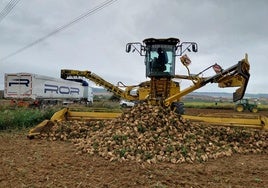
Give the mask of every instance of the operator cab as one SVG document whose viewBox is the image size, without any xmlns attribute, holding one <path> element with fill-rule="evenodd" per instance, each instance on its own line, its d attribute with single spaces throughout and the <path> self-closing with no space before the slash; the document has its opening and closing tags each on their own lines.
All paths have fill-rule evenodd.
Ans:
<svg viewBox="0 0 268 188">
<path fill-rule="evenodd" d="M 175 64 L 176 50 L 176 46 L 179 42 L 179 39 L 174 38 L 164 39 L 158 39 L 151 38 L 143 40 L 146 46 L 145 47 L 145 51 L 146 51 L 145 55 L 146 77 L 174 77 L 175 75 Z"/>
</svg>

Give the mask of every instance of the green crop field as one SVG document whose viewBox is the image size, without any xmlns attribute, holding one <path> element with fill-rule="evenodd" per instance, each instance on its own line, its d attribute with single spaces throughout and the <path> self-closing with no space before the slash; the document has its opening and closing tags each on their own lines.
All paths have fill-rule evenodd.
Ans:
<svg viewBox="0 0 268 188">
<path fill-rule="evenodd" d="M 234 109 L 235 105 L 235 103 L 231 102 L 216 102 L 198 101 L 184 101 L 184 105 L 186 108 L 190 108 L 213 109 Z M 258 104 L 258 109 L 261 111 L 268 110 L 268 104 Z"/>
<path fill-rule="evenodd" d="M 190 108 L 200 108 L 204 109 L 202 108 L 218 109 L 230 109 L 234 108 L 234 104 L 232 103 L 222 103 L 216 102 L 218 103 L 212 102 L 206 102 L 196 101 L 192 102 L 186 101 L 188 102 L 184 102 L 184 106 Z"/>
<path fill-rule="evenodd" d="M 13 129 L 19 129 L 26 128 L 34 126 L 42 121 L 46 119 L 50 119 L 53 114 L 59 109 L 57 108 L 37 109 L 21 108 L 17 108 L 11 107 L 7 105 L 3 105 L 3 103 L 1 103 L 0 114 L 0 130 Z"/>
</svg>

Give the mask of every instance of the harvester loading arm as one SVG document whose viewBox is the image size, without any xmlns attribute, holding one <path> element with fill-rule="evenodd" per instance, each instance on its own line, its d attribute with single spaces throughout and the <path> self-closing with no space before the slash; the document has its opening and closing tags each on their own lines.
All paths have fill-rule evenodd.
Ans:
<svg viewBox="0 0 268 188">
<path fill-rule="evenodd" d="M 247 85 L 250 76 L 249 71 L 250 66 L 248 61 L 248 57 L 246 53 L 244 60 L 243 59 L 233 66 L 224 70 L 222 70 L 218 73 L 210 77 L 203 78 L 196 76 L 195 78 L 194 76 L 176 75 L 175 78 L 187 79 L 192 80 L 194 84 L 176 94 L 169 97 L 164 101 L 165 106 L 169 106 L 172 102 L 176 101 L 182 97 L 204 86 L 209 83 L 218 83 L 218 86 L 223 88 L 224 87 L 239 87 L 233 94 L 233 101 L 235 102 L 243 98 Z"/>
<path fill-rule="evenodd" d="M 62 69 L 61 72 L 61 78 L 66 79 L 69 77 L 74 77 L 74 76 L 78 77 L 82 77 L 86 78 L 103 87 L 109 91 L 113 93 L 118 96 L 128 100 L 133 101 L 138 99 L 137 96 L 134 96 L 130 94 L 131 89 L 137 86 L 128 86 L 125 90 L 121 89 L 120 88 L 105 80 L 99 76 L 95 74 L 90 71 L 84 71 L 74 70 Z"/>
<path fill-rule="evenodd" d="M 250 66 L 248 60 L 248 56 L 249 55 L 245 54 L 245 58 L 240 61 L 235 65 L 227 69 L 222 71 L 218 74 L 204 80 L 204 84 L 211 83 L 218 83 L 219 87 L 223 88 L 226 87 L 239 87 L 233 94 L 233 101 L 235 102 L 243 98 L 243 97 L 245 93 L 250 75 L 249 72 Z"/>
</svg>

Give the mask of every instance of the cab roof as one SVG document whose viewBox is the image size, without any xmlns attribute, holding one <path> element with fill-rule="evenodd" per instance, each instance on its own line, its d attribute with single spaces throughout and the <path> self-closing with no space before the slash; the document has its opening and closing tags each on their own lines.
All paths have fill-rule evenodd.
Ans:
<svg viewBox="0 0 268 188">
<path fill-rule="evenodd" d="M 148 39 L 144 39 L 143 42 L 144 43 L 146 44 L 144 45 L 150 45 L 161 44 L 176 45 L 180 42 L 180 40 L 176 38 L 172 38 L 160 39 L 150 38 L 146 38 Z"/>
</svg>

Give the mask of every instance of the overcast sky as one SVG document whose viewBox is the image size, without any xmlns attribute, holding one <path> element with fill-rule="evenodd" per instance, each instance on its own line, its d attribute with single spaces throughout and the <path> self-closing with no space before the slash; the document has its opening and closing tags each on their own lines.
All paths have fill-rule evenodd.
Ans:
<svg viewBox="0 0 268 188">
<path fill-rule="evenodd" d="M 23 51 L 0 62 L 0 90 L 4 89 L 4 73 L 10 73 L 25 72 L 45 75 L 53 77 L 60 77 L 60 69 L 67 69 L 90 70 L 114 84 L 121 81 L 127 85 L 137 84 L 146 80 L 145 73 L 144 59 L 136 53 L 125 53 L 125 45 L 129 42 L 141 42 L 146 38 L 164 38 L 175 37 L 183 41 L 193 41 L 198 43 L 199 52 L 186 54 L 193 60 L 190 66 L 191 73 L 198 73 L 214 63 L 220 64 L 223 68 L 227 68 L 235 64 L 248 53 L 251 67 L 250 71 L 251 75 L 246 93 L 268 93 L 268 83 L 267 79 L 268 71 L 267 59 L 268 53 L 268 0 L 186 0 L 119 0 L 66 29 Z M 87 12 L 106 0 L 21 0 L 0 23 L 0 59 L 5 57 L 54 31 L 58 28 L 72 21 L 80 15 Z M 214 83 L 197 91 L 211 91 L 232 92 L 236 89 L 220 89 Z M 185 74 L 188 73 L 177 58 L 176 74 Z M 0 12 L 7 5 L 10 0 L 0 0 Z M 182 87 L 186 87 L 192 83 L 181 81 Z M 211 70 L 203 76 L 213 75 Z"/>
</svg>

